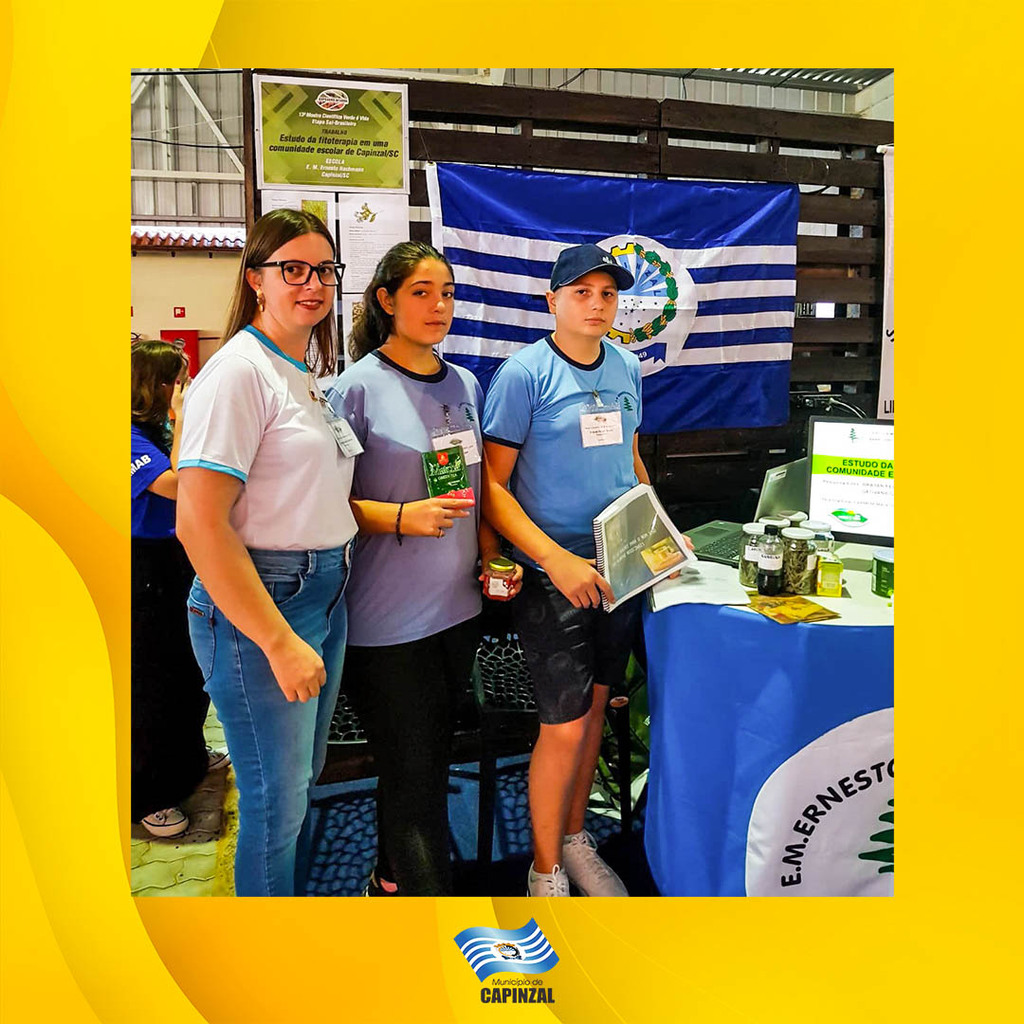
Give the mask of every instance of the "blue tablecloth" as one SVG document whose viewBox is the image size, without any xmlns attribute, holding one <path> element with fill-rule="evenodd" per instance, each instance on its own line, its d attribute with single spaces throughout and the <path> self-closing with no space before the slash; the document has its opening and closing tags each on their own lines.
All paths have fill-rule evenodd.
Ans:
<svg viewBox="0 0 1024 1024">
<path fill-rule="evenodd" d="M 751 834 L 768 834 L 751 824 L 755 801 L 766 790 L 758 808 L 773 804 L 775 838 L 754 844 L 771 863 L 758 869 L 785 895 L 815 895 L 807 869 L 814 854 L 819 864 L 845 856 L 855 867 L 850 894 L 879 892 L 865 873 L 891 872 L 892 807 L 891 712 L 893 701 L 893 630 L 891 626 L 781 625 L 743 609 L 706 605 L 683 605 L 644 615 L 652 734 L 645 846 L 654 879 L 663 895 L 746 895 L 751 869 Z M 877 823 L 877 810 L 889 814 L 870 835 L 857 834 L 858 848 L 849 855 L 835 846 L 844 814 L 858 806 Z M 829 730 L 836 730 L 829 758 L 836 767 L 832 775 L 810 769 Z M 873 737 L 870 758 L 857 718 L 871 730 L 888 729 L 888 736 Z M 845 882 L 832 880 L 837 895 L 846 893 Z M 759 882 L 758 894 L 774 892 Z M 789 789 L 781 804 L 779 788 Z"/>
</svg>

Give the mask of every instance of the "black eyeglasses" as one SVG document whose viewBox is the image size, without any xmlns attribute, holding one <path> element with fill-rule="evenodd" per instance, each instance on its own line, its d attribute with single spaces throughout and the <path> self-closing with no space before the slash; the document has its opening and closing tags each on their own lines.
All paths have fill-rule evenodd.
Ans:
<svg viewBox="0 0 1024 1024">
<path fill-rule="evenodd" d="M 282 277 L 286 284 L 296 286 L 308 284 L 314 271 L 323 285 L 328 287 L 335 286 L 340 282 L 346 264 L 334 262 L 324 262 L 314 266 L 304 261 L 294 260 L 269 262 L 253 265 L 253 268 L 276 267 L 280 268 Z"/>
</svg>

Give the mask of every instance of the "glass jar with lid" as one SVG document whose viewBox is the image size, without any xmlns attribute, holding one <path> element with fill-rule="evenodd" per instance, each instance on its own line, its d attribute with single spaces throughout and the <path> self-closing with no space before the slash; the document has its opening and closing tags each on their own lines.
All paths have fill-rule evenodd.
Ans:
<svg viewBox="0 0 1024 1024">
<path fill-rule="evenodd" d="M 798 524 L 803 528 L 811 530 L 816 534 L 823 533 L 831 535 L 832 531 L 832 523 L 824 520 L 814 520 L 808 519 Z"/>
<path fill-rule="evenodd" d="M 493 600 L 508 601 L 511 596 L 511 591 L 516 573 L 516 563 L 510 559 L 502 556 L 498 556 L 489 560 L 484 567 L 484 580 L 483 584 L 484 594 Z"/>
<path fill-rule="evenodd" d="M 764 525 L 760 523 L 747 523 L 742 526 L 743 536 L 739 559 L 739 581 L 742 586 L 756 589 L 757 583 L 758 561 L 758 539 L 764 534 Z"/>
<path fill-rule="evenodd" d="M 770 516 L 762 516 L 757 521 L 765 526 L 770 525 L 774 526 L 779 530 L 789 527 L 790 523 L 788 519 L 780 515 L 774 515 Z"/>
<path fill-rule="evenodd" d="M 781 530 L 784 541 L 783 564 L 783 587 L 786 592 L 799 595 L 809 595 L 815 593 L 817 560 L 813 531 L 799 527 L 791 527 Z"/>
<path fill-rule="evenodd" d="M 835 541 L 832 531 L 832 527 L 829 522 L 808 520 L 799 525 L 803 528 L 813 532 L 816 552 L 820 555 L 824 552 L 834 553 Z"/>
<path fill-rule="evenodd" d="M 779 518 L 785 518 L 789 520 L 791 526 L 805 526 L 805 521 L 809 518 L 805 512 L 796 510 L 779 510 L 773 514 Z"/>
</svg>

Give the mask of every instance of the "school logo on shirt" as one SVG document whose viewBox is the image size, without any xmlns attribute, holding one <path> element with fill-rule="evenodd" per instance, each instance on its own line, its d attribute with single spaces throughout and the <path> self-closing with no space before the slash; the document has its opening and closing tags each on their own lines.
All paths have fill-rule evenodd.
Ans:
<svg viewBox="0 0 1024 1024">
<path fill-rule="evenodd" d="M 490 1004 L 523 1002 L 536 1003 L 554 1003 L 553 989 L 545 986 L 541 978 L 517 977 L 513 975 L 536 975 L 546 973 L 558 963 L 559 957 L 533 919 L 521 928 L 512 930 L 478 927 L 466 928 L 453 939 L 481 982 L 491 979 L 490 985 L 484 985 L 480 991 L 481 1002 Z"/>
<path fill-rule="evenodd" d="M 137 459 L 132 461 L 131 470 L 132 477 L 136 471 L 146 465 L 150 464 L 151 460 L 150 456 L 144 454 Z"/>
</svg>

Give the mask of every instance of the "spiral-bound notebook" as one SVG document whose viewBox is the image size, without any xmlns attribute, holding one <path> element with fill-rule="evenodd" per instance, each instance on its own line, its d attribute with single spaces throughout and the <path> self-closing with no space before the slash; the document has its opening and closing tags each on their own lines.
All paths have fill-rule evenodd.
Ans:
<svg viewBox="0 0 1024 1024">
<path fill-rule="evenodd" d="M 612 603 L 601 597 L 605 611 L 611 611 L 625 601 L 677 571 L 691 571 L 695 569 L 697 560 L 668 516 L 650 484 L 638 484 L 608 505 L 593 521 L 597 569 L 611 585 L 616 599 Z"/>
</svg>

